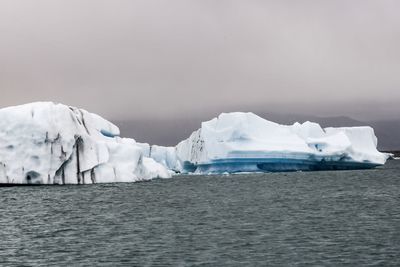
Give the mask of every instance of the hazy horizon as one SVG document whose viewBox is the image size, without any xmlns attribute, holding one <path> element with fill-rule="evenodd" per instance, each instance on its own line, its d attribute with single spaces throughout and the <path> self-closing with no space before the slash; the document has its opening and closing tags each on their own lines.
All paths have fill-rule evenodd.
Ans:
<svg viewBox="0 0 400 267">
<path fill-rule="evenodd" d="M 313 114 L 319 116 L 348 116 L 358 120 L 397 119 L 400 114 L 400 19 L 399 13 L 400 1 L 322 1 L 312 0 L 299 2 L 287 1 L 147 1 L 58 0 L 18 1 L 4 0 L 0 2 L 0 69 L 1 107 L 35 101 L 50 100 L 84 108 L 110 119 L 166 119 L 214 114 L 224 111 L 242 111 Z"/>
</svg>

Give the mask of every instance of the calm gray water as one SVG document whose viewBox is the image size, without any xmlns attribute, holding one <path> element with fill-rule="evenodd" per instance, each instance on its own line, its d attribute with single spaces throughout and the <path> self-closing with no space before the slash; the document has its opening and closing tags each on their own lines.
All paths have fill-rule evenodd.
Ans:
<svg viewBox="0 0 400 267">
<path fill-rule="evenodd" d="M 231 266 L 313 266 L 400 266 L 400 161 L 389 161 L 385 168 L 362 171 L 311 172 L 218 176 L 184 176 L 142 183 L 77 186 L 53 186 L 0 188 L 1 209 L 0 218 L 0 266 Z"/>
</svg>

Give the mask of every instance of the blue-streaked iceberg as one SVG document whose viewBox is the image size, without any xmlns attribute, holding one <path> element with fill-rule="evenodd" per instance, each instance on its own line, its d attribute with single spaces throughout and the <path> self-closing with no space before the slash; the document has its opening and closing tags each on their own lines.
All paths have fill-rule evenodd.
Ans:
<svg viewBox="0 0 400 267">
<path fill-rule="evenodd" d="M 264 119 L 252 113 L 236 113 L 223 113 L 217 118 L 202 123 L 201 128 L 193 133 L 189 138 L 181 142 L 175 147 L 154 147 L 155 152 L 149 151 L 149 156 L 170 169 L 184 173 L 220 173 L 274 171 L 301 171 L 361 169 L 372 168 L 382 165 L 386 162 L 388 155 L 377 150 L 377 139 L 372 128 L 368 127 L 322 128 L 318 123 L 306 122 L 302 124 L 296 123 L 292 125 L 281 125 Z"/>
<path fill-rule="evenodd" d="M 146 180 L 157 177 L 167 178 L 171 176 L 170 171 L 162 165 L 147 157 L 143 156 L 142 148 L 132 139 L 119 137 L 120 131 L 116 126 L 97 115 L 80 109 L 50 102 L 39 102 L 18 106 L 0 109 L 0 184 L 85 184 L 119 182 L 132 182 Z"/>
</svg>

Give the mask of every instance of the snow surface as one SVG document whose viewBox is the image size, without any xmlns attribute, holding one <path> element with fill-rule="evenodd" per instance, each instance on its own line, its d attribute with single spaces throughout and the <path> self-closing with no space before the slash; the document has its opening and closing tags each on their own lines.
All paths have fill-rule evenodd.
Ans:
<svg viewBox="0 0 400 267">
<path fill-rule="evenodd" d="M 200 173 L 249 172 L 266 171 L 329 170 L 344 169 L 358 169 L 371 168 L 382 165 L 387 161 L 388 155 L 377 151 L 377 139 L 371 127 L 321 128 L 319 124 L 311 122 L 297 123 L 290 125 L 281 125 L 264 119 L 252 113 L 236 113 L 223 113 L 217 118 L 202 123 L 201 128 L 193 133 L 190 137 L 174 147 L 163 148 L 159 147 L 154 149 L 158 152 L 148 154 L 156 161 L 173 170 L 185 173 L 195 172 Z"/>
<path fill-rule="evenodd" d="M 132 182 L 151 179 L 156 177 L 167 178 L 171 176 L 171 172 L 162 165 L 147 157 L 143 156 L 142 147 L 133 140 L 119 137 L 120 131 L 116 126 L 96 114 L 90 113 L 85 110 L 49 102 L 39 102 L 18 106 L 0 109 L 0 183 L 7 184 L 83 184 L 121 182 Z"/>
</svg>

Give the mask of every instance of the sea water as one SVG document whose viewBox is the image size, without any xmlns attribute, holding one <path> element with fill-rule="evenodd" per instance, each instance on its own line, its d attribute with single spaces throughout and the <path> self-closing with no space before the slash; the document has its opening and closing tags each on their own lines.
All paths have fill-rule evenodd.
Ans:
<svg viewBox="0 0 400 267">
<path fill-rule="evenodd" d="M 0 266 L 216 266 L 313 266 L 400 266 L 400 161 L 389 161 L 384 168 L 356 171 L 330 171 L 224 175 L 218 176 L 180 176 L 165 180 L 159 179 L 152 182 L 70 186 L 0 187 Z"/>
</svg>

